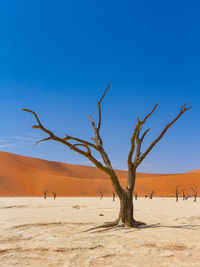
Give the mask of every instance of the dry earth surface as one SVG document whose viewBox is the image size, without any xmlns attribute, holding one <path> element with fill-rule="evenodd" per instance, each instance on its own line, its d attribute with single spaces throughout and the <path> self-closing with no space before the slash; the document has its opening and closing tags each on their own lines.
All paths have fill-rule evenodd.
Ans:
<svg viewBox="0 0 200 267">
<path fill-rule="evenodd" d="M 147 226 L 141 229 L 117 228 L 106 230 L 96 230 L 92 232 L 84 232 L 84 230 L 116 218 L 118 214 L 119 200 L 113 202 L 111 197 L 101 199 L 97 198 L 58 198 L 54 200 L 51 198 L 44 199 L 35 197 L 36 198 L 0 198 L 0 266 L 7 267 L 17 266 L 66 267 L 84 267 L 89 266 L 100 267 L 104 266 L 125 267 L 161 266 L 165 267 L 170 266 L 200 266 L 200 199 L 195 203 L 191 198 L 184 202 L 181 198 L 177 204 L 174 198 L 155 198 L 151 200 L 142 198 L 135 201 L 135 218 L 146 222 Z"/>
</svg>

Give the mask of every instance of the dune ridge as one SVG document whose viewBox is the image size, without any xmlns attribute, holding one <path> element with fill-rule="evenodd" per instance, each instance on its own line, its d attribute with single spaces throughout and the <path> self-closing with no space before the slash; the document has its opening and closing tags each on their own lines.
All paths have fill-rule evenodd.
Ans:
<svg viewBox="0 0 200 267">
<path fill-rule="evenodd" d="M 49 195 L 51 190 L 56 192 L 58 196 L 99 196 L 101 191 L 104 192 L 104 196 L 111 196 L 113 191 L 111 183 L 108 176 L 103 172 L 96 168 L 87 166 L 66 164 L 66 163 L 55 162 L 18 155 L 6 152 L 0 152 L 0 196 L 42 196 L 44 190 L 49 190 Z M 189 189 L 191 187 L 196 187 L 200 189 L 200 170 L 195 170 L 184 174 L 158 174 L 138 173 L 136 183 L 135 192 L 137 191 L 140 196 L 148 195 L 152 190 L 155 190 L 155 196 L 172 196 L 172 193 L 176 185 L 180 185 L 188 190 L 188 194 L 193 193 Z M 117 170 L 116 171 L 123 186 L 126 184 L 127 171 Z"/>
</svg>

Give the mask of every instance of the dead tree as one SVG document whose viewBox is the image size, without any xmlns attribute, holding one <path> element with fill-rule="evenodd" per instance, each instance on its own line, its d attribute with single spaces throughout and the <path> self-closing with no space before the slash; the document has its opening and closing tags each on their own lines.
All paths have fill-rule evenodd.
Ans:
<svg viewBox="0 0 200 267">
<path fill-rule="evenodd" d="M 43 191 L 44 197 L 44 199 L 46 199 L 48 190 L 44 190 L 46 191 Z"/>
<path fill-rule="evenodd" d="M 190 189 L 192 190 L 194 198 L 194 202 L 196 202 L 196 199 L 198 195 L 198 191 L 196 186 L 196 188 L 191 187 Z"/>
<path fill-rule="evenodd" d="M 141 121 L 138 117 L 130 142 L 130 149 L 127 162 L 128 166 L 128 174 L 126 187 L 123 188 L 107 154 L 104 148 L 102 139 L 100 134 L 101 124 L 101 107 L 102 101 L 110 86 L 109 83 L 98 103 L 98 122 L 96 125 L 91 116 L 89 116 L 94 132 L 94 138 L 91 138 L 92 142 L 68 135 L 64 137 L 60 137 L 45 127 L 41 122 L 35 112 L 27 109 L 22 109 L 25 111 L 33 114 L 37 121 L 37 125 L 35 125 L 31 128 L 43 130 L 48 136 L 44 139 L 37 141 L 37 144 L 42 141 L 53 140 L 61 143 L 70 149 L 82 155 L 92 162 L 95 166 L 106 173 L 110 178 L 114 190 L 118 196 L 120 201 L 120 209 L 118 218 L 113 222 L 107 223 L 98 227 L 111 227 L 119 224 L 128 227 L 135 227 L 144 225 L 144 223 L 135 220 L 133 214 L 133 192 L 135 184 L 136 175 L 136 171 L 138 167 L 154 147 L 162 138 L 168 130 L 185 112 L 192 107 L 187 107 L 187 103 L 181 107 L 178 113 L 171 122 L 166 125 L 158 136 L 148 147 L 142 154 L 141 151 L 141 147 L 143 140 L 150 129 L 145 130 L 143 134 L 141 134 L 142 128 L 148 119 L 154 112 L 158 105 L 156 104 L 150 113 L 145 116 Z M 99 153 L 103 161 L 103 163 L 95 157 L 92 150 L 94 150 Z"/>
<path fill-rule="evenodd" d="M 99 192 L 101 193 L 100 200 L 102 200 L 104 193 L 103 192 Z"/>
<path fill-rule="evenodd" d="M 138 192 L 135 192 L 134 195 L 136 201 L 138 197 Z"/>
<path fill-rule="evenodd" d="M 176 201 L 177 203 L 178 201 L 179 194 L 185 189 L 180 189 L 180 186 L 182 185 L 176 185 L 176 187 L 174 191 L 172 192 L 175 193 Z"/>
<path fill-rule="evenodd" d="M 55 201 L 56 197 L 56 192 L 55 191 L 51 191 L 53 195 Z"/>
<path fill-rule="evenodd" d="M 154 190 L 152 191 L 151 192 L 149 196 L 149 199 L 152 199 L 155 192 Z"/>
<path fill-rule="evenodd" d="M 183 189 L 182 193 L 182 197 L 184 201 L 186 199 L 185 190 L 186 189 Z"/>
<path fill-rule="evenodd" d="M 115 201 L 115 192 L 113 192 L 113 201 Z"/>
</svg>

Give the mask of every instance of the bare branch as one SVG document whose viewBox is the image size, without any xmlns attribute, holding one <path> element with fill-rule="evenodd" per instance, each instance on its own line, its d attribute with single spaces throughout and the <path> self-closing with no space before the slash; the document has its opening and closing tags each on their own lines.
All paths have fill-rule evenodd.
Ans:
<svg viewBox="0 0 200 267">
<path fill-rule="evenodd" d="M 68 135 L 67 134 L 65 138 L 63 138 L 64 141 L 71 140 L 77 141 L 82 143 L 93 148 L 98 151 L 98 148 L 93 144 L 92 143 L 79 138 L 73 137 Z"/>
<path fill-rule="evenodd" d="M 53 139 L 50 137 L 46 138 L 41 140 L 39 140 L 34 144 L 36 145 L 41 142 Z"/>
<path fill-rule="evenodd" d="M 141 149 L 141 145 L 143 140 L 146 135 L 150 130 L 151 129 L 147 129 L 143 134 L 141 138 L 139 138 L 140 131 L 138 131 L 138 134 L 136 136 L 136 142 L 137 146 L 135 156 L 133 163 L 134 164 L 139 158 L 141 154 L 140 149 Z"/>
<path fill-rule="evenodd" d="M 146 135 L 150 130 L 150 128 L 146 130 L 143 134 L 140 140 L 141 140 L 141 144 L 143 140 Z"/>
<path fill-rule="evenodd" d="M 71 145 L 71 147 L 69 148 L 73 149 L 74 147 L 81 146 L 86 148 L 87 150 L 87 154 L 90 155 L 91 155 L 91 151 L 88 145 L 82 144 L 83 143 L 79 143 Z"/>
<path fill-rule="evenodd" d="M 108 85 L 101 98 L 99 102 L 98 101 L 99 115 L 99 120 L 97 130 L 99 131 L 100 130 L 101 122 L 101 102 L 103 99 L 110 86 L 110 83 L 108 83 Z"/>
<path fill-rule="evenodd" d="M 89 116 L 89 118 L 91 122 L 95 135 L 95 138 L 90 138 L 96 143 L 97 147 L 98 148 L 102 146 L 102 141 L 99 134 L 98 129 L 97 129 L 93 120 L 91 116 Z"/>
<path fill-rule="evenodd" d="M 156 104 L 150 113 L 148 113 L 146 117 L 145 117 L 141 122 L 139 118 L 137 118 L 137 123 L 134 130 L 131 140 L 131 147 L 128 157 L 128 164 L 129 168 L 131 168 L 133 164 L 132 161 L 133 154 L 135 149 L 135 143 L 136 137 L 138 140 L 139 136 L 139 133 L 141 129 L 142 126 L 146 121 L 153 113 L 156 109 L 158 105 Z M 147 131 L 143 134 L 142 141 L 143 139 L 144 138 L 146 134 L 149 130 Z M 140 154 L 140 149 L 141 143 L 138 148 Z M 138 153 L 139 152 L 135 153 L 138 154 Z"/>
<path fill-rule="evenodd" d="M 101 103 L 104 97 L 110 86 L 109 82 L 108 85 L 101 98 L 99 102 L 98 101 L 99 116 L 98 127 L 96 127 L 94 121 L 90 115 L 89 118 L 91 122 L 95 135 L 95 140 L 94 140 L 97 146 L 98 147 L 102 146 L 102 140 L 99 133 L 101 124 Z"/>
<path fill-rule="evenodd" d="M 100 128 L 101 124 L 101 102 L 103 99 L 106 93 L 110 86 L 110 84 L 109 83 L 101 98 L 99 102 L 98 101 L 99 113 L 99 118 L 98 127 L 95 126 L 95 123 L 91 116 L 89 116 L 89 118 L 91 122 L 94 132 L 95 136 L 95 138 L 91 138 L 95 143 L 98 151 L 99 151 L 106 166 L 115 174 L 110 161 L 108 156 L 103 147 L 103 143 L 99 133 Z"/>
<path fill-rule="evenodd" d="M 36 128 L 40 129 L 48 134 L 52 137 L 54 136 L 54 134 L 43 126 L 38 117 L 36 113 L 33 111 L 26 109 L 22 109 L 22 110 L 33 114 L 35 117 L 38 123 L 38 125 L 35 125 L 31 128 Z"/>
<path fill-rule="evenodd" d="M 110 84 L 108 84 L 108 85 L 98 104 L 99 110 L 99 116 L 98 127 L 96 127 L 94 122 L 91 116 L 89 116 L 95 135 L 95 138 L 90 138 L 96 143 L 94 144 L 93 144 L 87 141 L 74 137 L 67 135 L 67 136 L 63 138 L 57 137 L 54 133 L 47 129 L 43 126 L 35 112 L 27 109 L 23 109 L 24 111 L 32 113 L 35 117 L 38 123 L 38 125 L 34 125 L 33 128 L 39 129 L 47 133 L 49 136 L 46 138 L 37 142 L 37 143 L 40 142 L 48 140 L 54 140 L 63 144 L 67 146 L 72 150 L 88 158 L 95 166 L 104 171 L 109 175 L 115 191 L 116 191 L 119 196 L 120 197 L 124 196 L 125 191 L 124 190 L 121 186 L 118 178 L 115 172 L 112 167 L 111 163 L 107 154 L 104 149 L 102 144 L 102 140 L 99 134 L 99 132 L 101 124 L 101 103 L 104 97 L 110 86 Z M 103 160 L 105 164 L 105 166 L 95 158 L 92 156 L 90 148 L 94 148 L 95 149 L 100 153 Z M 74 144 L 70 143 L 69 140 L 77 141 L 78 143 Z M 87 151 L 85 151 L 79 148 L 79 147 L 83 147 L 87 149 Z"/>
<path fill-rule="evenodd" d="M 36 113 L 33 111 L 26 109 L 22 109 L 22 110 L 33 114 L 38 122 L 37 128 L 49 134 L 49 137 L 46 138 L 42 140 L 37 141 L 40 142 L 48 140 L 52 140 L 57 141 L 67 146 L 72 150 L 86 157 L 96 166 L 102 170 L 107 171 L 105 172 L 110 173 L 108 169 L 105 167 L 89 153 L 88 152 L 90 152 L 89 147 L 85 144 L 80 144 L 79 146 L 81 145 L 86 147 L 87 148 L 87 152 L 86 152 L 78 148 L 77 149 L 77 145 L 74 145 L 68 142 L 62 138 L 59 137 L 55 135 L 49 130 L 44 127 L 40 121 Z M 35 126 L 34 128 L 36 128 Z"/>
<path fill-rule="evenodd" d="M 168 124 L 167 124 L 160 134 L 147 149 L 134 164 L 137 169 L 138 166 L 143 160 L 146 156 L 152 149 L 161 139 L 167 131 L 186 111 L 192 108 L 191 106 L 189 107 L 187 107 L 187 104 L 186 104 L 182 106 L 178 115 Z"/>
<path fill-rule="evenodd" d="M 103 99 L 106 93 L 110 86 L 110 83 L 108 83 L 108 85 L 101 98 L 99 102 L 97 103 L 101 104 L 101 102 Z"/>
<path fill-rule="evenodd" d="M 156 109 L 158 105 L 159 104 L 156 104 L 150 113 L 145 117 L 143 121 L 146 122 L 146 121 L 153 113 Z"/>
</svg>

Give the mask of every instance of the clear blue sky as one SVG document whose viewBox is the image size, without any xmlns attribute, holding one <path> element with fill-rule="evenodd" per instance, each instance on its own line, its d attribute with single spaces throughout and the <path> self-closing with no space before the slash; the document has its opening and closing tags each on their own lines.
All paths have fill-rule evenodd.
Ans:
<svg viewBox="0 0 200 267">
<path fill-rule="evenodd" d="M 97 119 L 97 102 L 108 83 L 111 82 L 111 88 L 102 104 L 102 135 L 106 149 L 112 161 L 115 168 L 126 169 L 127 156 L 130 146 L 130 139 L 137 116 L 141 118 L 152 109 L 153 105 L 158 103 L 159 107 L 146 126 L 152 128 L 143 147 L 149 144 L 158 134 L 162 127 L 176 115 L 181 105 L 188 101 L 194 107 L 184 115 L 169 131 L 163 139 L 144 161 L 139 169 L 141 171 L 159 173 L 185 172 L 194 169 L 200 168 L 200 38 L 199 1 L 75 1 L 41 1 L 37 0 L 31 1 L 24 0 L 14 1 L 10 0 L 0 2 L 0 121 L 1 125 L 0 138 L 0 150 L 30 156 L 76 164 L 88 164 L 87 160 L 58 143 L 48 142 L 34 146 L 34 140 L 46 136 L 30 127 L 36 122 L 31 115 L 20 110 L 22 108 L 28 108 L 36 111 L 47 128 L 55 130 L 56 134 L 63 136 L 67 133 L 79 137 L 88 138 L 94 135 L 87 116 L 90 114 Z"/>
</svg>

